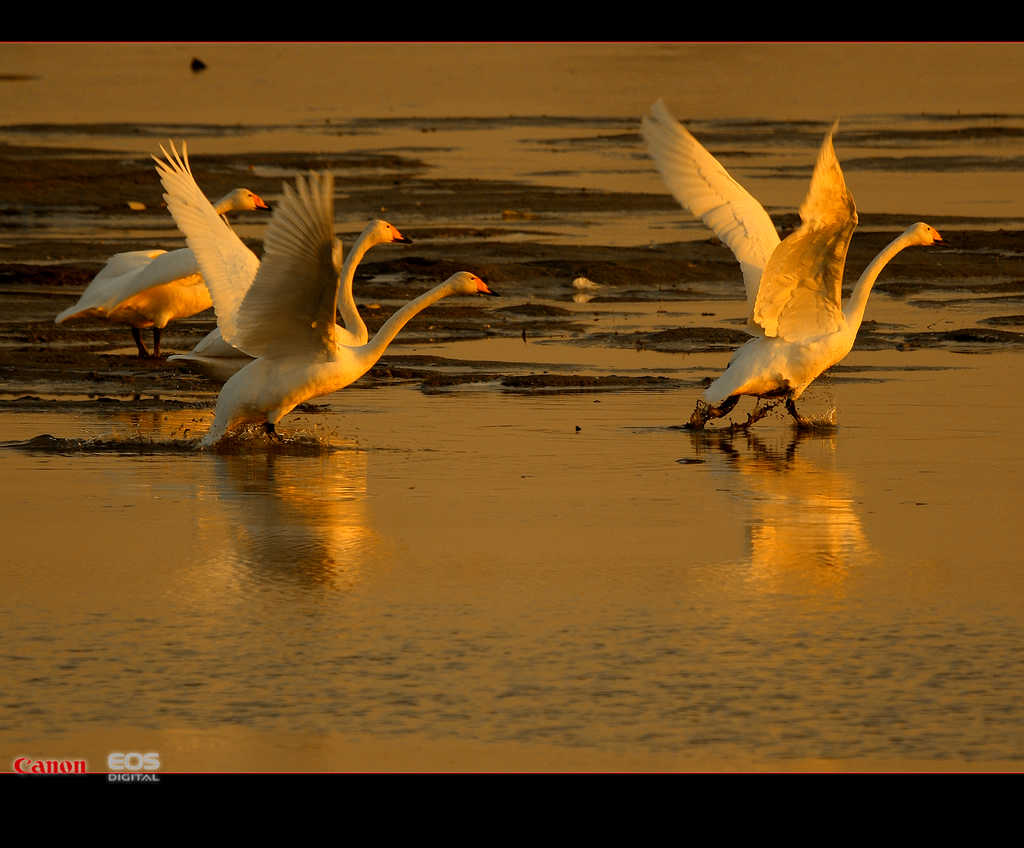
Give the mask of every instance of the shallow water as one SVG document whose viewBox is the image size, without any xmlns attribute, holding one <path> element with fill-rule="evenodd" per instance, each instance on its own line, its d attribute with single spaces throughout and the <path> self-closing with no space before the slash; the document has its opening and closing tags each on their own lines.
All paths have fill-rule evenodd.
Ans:
<svg viewBox="0 0 1024 848">
<path fill-rule="evenodd" d="M 257 439 L 228 454 L 195 449 L 213 410 L 0 412 L 0 496 L 8 541 L 2 552 L 0 755 L 85 758 L 100 772 L 111 750 L 157 750 L 163 770 L 584 769 L 1012 769 L 1024 759 L 1021 499 L 1024 451 L 1019 438 L 1021 352 L 963 353 L 947 348 L 859 351 L 806 394 L 806 411 L 822 417 L 835 408 L 839 427 L 800 438 L 782 417 L 768 418 L 747 434 L 681 432 L 698 389 L 518 394 L 484 382 L 428 393 L 401 386 L 341 392 L 284 420 L 289 445 L 275 451 Z M 194 48 L 167 48 L 168 66 L 152 66 L 153 47 L 131 48 L 122 65 L 82 61 L 95 47 L 4 47 L 2 70 L 41 74 L 17 123 L 141 122 L 146 131 L 0 128 L 0 139 L 151 150 L 160 123 L 254 123 L 240 98 L 241 115 L 213 110 L 212 78 L 236 93 L 254 73 L 304 94 L 259 117 L 270 129 L 237 127 L 200 136 L 210 150 L 427 147 L 436 173 L 661 191 L 637 139 L 594 141 L 636 129 L 636 117 L 659 95 L 730 149 L 763 118 L 789 123 L 751 155 L 726 160 L 753 190 L 789 212 L 799 201 L 823 124 L 843 113 L 837 148 L 862 211 L 950 216 L 962 227 L 998 227 L 1024 216 L 1012 135 L 1021 119 L 998 74 L 1021 48 L 962 49 L 969 61 L 939 64 L 956 84 L 917 91 L 913 101 L 890 85 L 830 71 L 849 102 L 830 101 L 824 81 L 798 103 L 787 92 L 788 74 L 806 73 L 809 52 L 794 52 L 766 100 L 736 84 L 777 55 L 764 48 L 719 50 L 601 46 L 548 55 L 516 83 L 503 69 L 517 53 L 478 49 L 446 101 L 428 100 L 430 78 L 411 57 L 413 88 L 342 108 L 335 93 L 274 76 L 289 58 L 322 55 L 273 46 L 274 63 L 239 46 L 208 51 L 237 61 L 227 82 L 213 75 L 188 78 L 203 95 L 133 110 L 130 96 L 162 89 Z M 698 380 L 724 367 L 728 353 L 693 354 L 496 339 L 402 350 L 595 374 L 650 374 Z M 571 243 L 631 244 L 707 235 L 680 212 L 641 221 L 623 211 L 589 222 L 546 221 L 545 228 Z M 963 326 L 962 318 L 1014 314 L 1014 303 L 923 306 L 878 294 L 867 317 L 917 329 Z M 86 83 L 147 66 L 117 99 L 45 100 L 74 67 Z M 493 116 L 510 114 L 582 116 L 582 121 L 392 127 L 380 118 Z M 634 305 L 604 308 L 621 331 L 659 327 L 677 317 Z M 935 123 L 945 128 L 995 127 L 999 142 L 930 138 Z M 478 62 L 503 86 L 500 110 L 476 90 Z M 927 54 L 857 47 L 900 71 Z M 362 136 L 309 131 L 326 121 L 370 120 Z M 983 159 L 979 172 L 950 172 L 937 158 L 968 153 Z M 94 232 L 58 222 L 53 238 L 88 241 Z M 569 88 L 532 85 L 568 64 Z M 899 167 L 909 152 L 933 157 L 931 164 Z M 912 140 L 874 149 L 909 128 Z M 379 55 L 366 44 L 356 51 L 362 62 Z M 687 96 L 687 71 L 704 83 Z M 885 163 L 856 165 L 870 151 Z"/>
<path fill-rule="evenodd" d="M 121 423 L 51 414 L 0 416 L 0 436 L 9 441 L 60 429 L 98 440 L 135 438 L 139 451 L 2 449 L 8 521 L 20 530 L 5 550 L 4 674 L 15 696 L 5 706 L 7 744 L 103 758 L 106 751 L 82 748 L 90 733 L 156 740 L 166 771 L 234 767 L 246 747 L 284 735 L 334 740 L 337 759 L 316 762 L 330 769 L 375 768 L 373 755 L 351 753 L 351 744 L 460 740 L 479 744 L 461 767 L 636 767 L 1017 768 L 1024 752 L 1019 709 L 1024 678 L 1019 523 L 1015 520 L 1024 467 L 1013 406 L 989 402 L 1008 388 L 1019 356 L 949 357 L 938 367 L 816 389 L 808 410 L 841 404 L 836 431 L 799 438 L 784 421 L 768 420 L 750 434 L 693 436 L 665 425 L 680 420 L 690 399 L 677 391 L 525 398 L 484 391 L 437 397 L 403 388 L 332 398 L 330 415 L 293 415 L 292 428 L 326 447 L 320 455 L 206 455 L 177 437 L 189 415 Z M 220 726 L 246 734 L 218 756 L 171 747 L 169 732 L 215 737 Z M 259 768 L 307 768 L 300 750 L 278 751 Z M 408 757 L 401 768 L 444 768 L 445 759 Z M 526 745 L 504 761 L 488 756 L 488 745 Z M 149 452 L 146 440 L 181 450 Z"/>
</svg>

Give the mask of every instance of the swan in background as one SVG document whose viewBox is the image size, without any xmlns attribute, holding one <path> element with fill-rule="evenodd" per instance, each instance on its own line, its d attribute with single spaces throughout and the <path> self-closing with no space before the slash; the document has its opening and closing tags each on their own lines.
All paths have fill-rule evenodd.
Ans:
<svg viewBox="0 0 1024 848">
<path fill-rule="evenodd" d="M 338 307 L 344 326 L 336 327 L 337 343 L 353 346 L 365 344 L 369 337 L 367 328 L 357 308 L 353 294 L 353 281 L 356 269 L 367 252 L 374 246 L 390 243 L 412 244 L 412 240 L 406 237 L 395 227 L 385 220 L 375 219 L 370 221 L 346 256 L 341 273 L 341 283 L 338 296 Z M 225 341 L 218 326 L 199 342 L 189 353 L 173 355 L 168 360 L 179 360 L 194 366 L 213 379 L 223 382 L 251 361 L 252 357 Z M 257 267 L 252 267 L 253 276 L 247 279 L 234 278 L 229 282 L 248 291 Z M 222 250 L 247 249 L 239 242 L 225 239 Z"/>
<path fill-rule="evenodd" d="M 848 190 L 831 141 L 838 122 L 826 133 L 813 171 L 809 191 L 800 208 L 801 226 L 781 242 L 767 212 L 671 114 L 660 99 L 642 120 L 642 131 L 650 153 L 670 190 L 683 207 L 702 220 L 731 249 L 742 267 L 748 302 L 748 329 L 756 335 L 736 351 L 723 374 L 708 386 L 686 426 L 700 430 L 708 420 L 728 414 L 743 395 L 785 400 L 785 406 L 800 428 L 814 423 L 798 415 L 796 401 L 817 376 L 843 359 L 850 352 L 863 319 L 870 290 L 885 265 L 905 247 L 942 242 L 939 232 L 924 222 L 913 224 L 886 246 L 864 270 L 844 308 L 840 300 L 847 250 L 858 219 L 853 197 Z M 759 407 L 747 417 L 746 427 L 763 417 L 775 404 Z"/>
<path fill-rule="evenodd" d="M 283 200 L 277 206 L 264 240 L 264 256 L 250 288 L 224 321 L 220 310 L 232 293 L 224 290 L 225 273 L 234 270 L 219 252 L 211 232 L 217 225 L 226 228 L 195 184 L 185 162 L 170 156 L 158 163 L 168 208 L 194 251 L 210 288 L 224 340 L 255 358 L 227 380 L 218 397 L 214 422 L 200 444 L 208 447 L 246 424 L 260 424 L 274 438 L 277 423 L 300 403 L 345 387 L 370 370 L 408 320 L 435 302 L 453 294 L 494 294 L 480 278 L 470 272 L 459 272 L 402 307 L 385 322 L 372 339 L 357 347 L 341 344 L 335 321 L 342 265 L 342 244 L 334 235 L 334 180 L 330 172 L 297 177 L 294 189 L 285 183 Z"/>
<path fill-rule="evenodd" d="M 129 324 L 140 358 L 159 357 L 161 332 L 170 321 L 191 316 L 209 308 L 213 304 L 193 253 L 188 247 L 168 252 L 160 249 L 123 252 L 113 255 L 95 278 L 89 283 L 76 304 L 62 311 L 54 320 L 58 325 L 75 318 L 101 318 L 111 322 Z M 230 212 L 271 208 L 264 200 L 247 188 L 237 188 L 211 206 L 218 216 L 225 216 Z M 153 331 L 153 354 L 147 351 L 141 337 L 141 329 L 150 327 Z"/>
</svg>

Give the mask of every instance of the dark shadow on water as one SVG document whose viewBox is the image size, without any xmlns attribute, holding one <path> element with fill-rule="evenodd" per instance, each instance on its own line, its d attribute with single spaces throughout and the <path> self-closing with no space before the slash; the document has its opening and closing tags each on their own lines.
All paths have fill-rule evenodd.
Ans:
<svg viewBox="0 0 1024 848">
<path fill-rule="evenodd" d="M 0 442 L 0 447 L 30 452 L 65 455 L 88 454 L 144 455 L 210 453 L 221 455 L 270 454 L 277 455 L 310 456 L 325 455 L 344 450 L 352 450 L 351 446 L 340 446 L 316 437 L 302 435 L 284 436 L 275 440 L 258 430 L 244 432 L 226 439 L 211 447 L 202 447 L 199 439 L 187 440 L 156 440 L 143 437 L 102 439 L 98 438 L 67 438 L 43 434 L 24 440 Z"/>
</svg>

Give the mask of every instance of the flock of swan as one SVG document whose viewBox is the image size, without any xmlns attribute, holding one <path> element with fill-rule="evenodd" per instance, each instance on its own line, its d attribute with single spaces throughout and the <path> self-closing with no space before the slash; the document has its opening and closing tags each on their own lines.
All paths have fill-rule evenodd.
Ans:
<svg viewBox="0 0 1024 848">
<path fill-rule="evenodd" d="M 195 366 L 222 383 L 212 425 L 200 443 L 208 447 L 246 426 L 259 425 L 274 439 L 279 421 L 300 403 L 339 390 L 365 375 L 408 321 L 438 300 L 453 295 L 495 295 L 479 276 L 463 270 L 401 307 L 370 337 L 353 298 L 355 268 L 369 249 L 381 243 L 410 243 L 390 222 L 372 220 L 343 259 L 342 243 L 334 233 L 334 181 L 331 173 L 311 173 L 283 186 L 283 199 L 275 204 L 264 239 L 262 260 L 246 247 L 227 221 L 227 212 L 271 208 L 249 189 L 237 189 L 213 205 L 202 192 L 192 175 L 184 143 L 180 154 L 173 144 L 154 158 L 168 208 L 189 247 L 173 251 L 151 250 L 114 254 L 76 303 L 56 316 L 57 324 L 76 317 L 96 317 L 130 325 L 141 358 L 149 356 L 139 330 L 153 327 L 154 356 L 159 356 L 160 331 L 172 320 L 193 315 L 213 306 L 218 326 L 188 353 L 168 357 Z M 704 222 L 738 259 L 747 292 L 749 340 L 736 351 L 724 372 L 706 388 L 686 426 L 694 430 L 729 413 L 744 394 L 758 399 L 744 426 L 752 425 L 782 400 L 800 428 L 811 424 L 796 410 L 796 401 L 819 375 L 842 360 L 852 350 L 872 286 L 886 264 L 905 247 L 942 242 L 940 234 L 926 223 L 915 223 L 889 243 L 864 270 L 844 307 L 841 294 L 847 251 L 859 218 L 832 144 L 836 124 L 824 136 L 795 231 L 782 240 L 766 211 L 670 113 L 660 99 L 642 120 L 641 130 L 649 151 L 669 190 L 683 207 Z"/>
</svg>

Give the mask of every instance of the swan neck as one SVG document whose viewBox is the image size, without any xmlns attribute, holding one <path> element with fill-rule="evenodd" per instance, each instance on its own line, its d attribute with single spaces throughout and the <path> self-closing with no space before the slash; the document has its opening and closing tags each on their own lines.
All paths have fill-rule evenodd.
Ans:
<svg viewBox="0 0 1024 848">
<path fill-rule="evenodd" d="M 222 216 L 226 216 L 228 212 L 234 211 L 234 207 L 232 201 L 232 194 L 229 193 L 214 204 L 214 208 L 217 213 Z"/>
<path fill-rule="evenodd" d="M 371 231 L 364 231 L 357 240 L 346 256 L 341 271 L 341 282 L 338 305 L 344 327 L 356 337 L 356 344 L 360 345 L 366 343 L 369 337 L 366 325 L 359 313 L 354 300 L 353 287 L 355 270 L 367 252 L 374 244 Z"/>
<path fill-rule="evenodd" d="M 904 233 L 894 239 L 880 252 L 876 256 L 863 272 L 855 285 L 844 310 L 847 325 L 856 333 L 862 323 L 868 299 L 873 286 L 884 267 L 901 251 L 912 243 L 910 237 Z"/>
<path fill-rule="evenodd" d="M 416 315 L 434 303 L 452 293 L 453 289 L 449 283 L 443 283 L 414 299 L 398 310 L 383 324 L 374 336 L 362 349 L 370 359 L 371 366 L 378 360 L 403 327 Z"/>
</svg>

